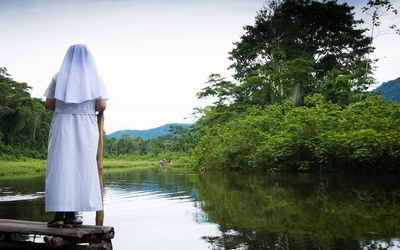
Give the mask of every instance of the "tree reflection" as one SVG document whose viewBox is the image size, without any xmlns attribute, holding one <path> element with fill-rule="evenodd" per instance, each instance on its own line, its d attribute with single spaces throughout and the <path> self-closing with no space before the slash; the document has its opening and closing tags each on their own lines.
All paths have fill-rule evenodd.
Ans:
<svg viewBox="0 0 400 250">
<path fill-rule="evenodd" d="M 400 198 L 400 190 L 396 187 L 396 178 L 385 176 L 341 176 L 337 175 L 325 176 L 299 175 L 267 175 L 219 174 L 214 173 L 197 176 L 194 182 L 198 190 L 201 207 L 209 222 L 217 223 L 222 234 L 217 236 L 213 235 L 202 237 L 213 247 L 217 249 L 359 249 L 365 247 L 369 249 L 387 249 L 396 242 L 400 229 L 399 223 L 400 213 L 398 209 Z"/>
</svg>

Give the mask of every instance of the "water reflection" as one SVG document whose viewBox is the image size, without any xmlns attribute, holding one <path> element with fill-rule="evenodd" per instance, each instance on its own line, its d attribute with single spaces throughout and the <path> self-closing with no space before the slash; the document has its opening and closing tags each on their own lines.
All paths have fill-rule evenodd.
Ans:
<svg viewBox="0 0 400 250">
<path fill-rule="evenodd" d="M 204 203 L 202 209 L 209 215 L 209 222 L 218 222 L 222 237 L 206 237 L 205 240 L 211 241 L 219 246 L 227 247 L 231 249 L 294 249 L 399 249 L 399 212 L 398 208 L 400 199 L 396 176 L 347 176 L 333 175 L 327 176 L 305 175 L 273 175 L 269 176 L 257 175 L 230 174 L 229 178 L 223 175 L 202 175 L 197 182 L 200 198 Z"/>
<path fill-rule="evenodd" d="M 200 208 L 195 206 L 197 193 L 192 183 L 184 171 L 172 170 L 165 172 L 157 167 L 144 170 L 116 172 L 106 174 L 104 184 L 105 224 L 114 226 L 116 230 L 116 237 L 113 242 L 114 249 L 208 249 L 208 243 L 202 240 L 201 236 L 209 233 L 218 234 L 218 228 L 216 224 L 205 221 L 197 223 L 195 217 L 202 212 Z M 94 215 L 85 213 L 83 218 L 92 220 Z"/>
<path fill-rule="evenodd" d="M 172 168 L 166 172 L 156 168 L 126 170 L 118 172 L 106 172 L 104 178 L 105 225 L 113 226 L 117 230 L 113 244 L 115 250 L 134 249 L 285 249 L 291 250 L 304 249 L 400 249 L 400 191 L 396 176 L 351 176 L 331 175 L 327 176 L 307 175 L 277 175 L 225 173 L 189 174 L 182 170 Z M 51 214 L 44 213 L 44 176 L 27 178 L 0 178 L 0 218 L 46 221 L 51 218 Z M 85 224 L 94 224 L 95 212 L 82 214 Z"/>
</svg>

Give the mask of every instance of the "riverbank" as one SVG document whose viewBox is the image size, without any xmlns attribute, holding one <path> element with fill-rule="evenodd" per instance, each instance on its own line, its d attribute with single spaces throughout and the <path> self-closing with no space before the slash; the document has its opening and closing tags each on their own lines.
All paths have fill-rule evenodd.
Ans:
<svg viewBox="0 0 400 250">
<path fill-rule="evenodd" d="M 45 173 L 46 167 L 46 160 L 42 159 L 31 159 L 27 159 L 8 161 L 0 160 L 0 176 L 27 175 L 34 174 L 38 174 Z M 150 158 L 139 157 L 132 159 L 103 159 L 103 165 L 104 171 L 109 171 L 129 168 L 146 167 L 153 167 L 158 166 L 158 162 L 160 159 L 154 157 Z M 189 164 L 189 160 L 187 156 L 176 156 L 172 161 L 170 167 L 177 168 L 186 168 Z"/>
</svg>

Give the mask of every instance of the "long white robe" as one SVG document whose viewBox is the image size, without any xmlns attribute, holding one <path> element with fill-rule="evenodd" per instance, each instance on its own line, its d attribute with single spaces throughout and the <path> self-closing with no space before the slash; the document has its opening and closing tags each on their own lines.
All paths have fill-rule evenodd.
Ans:
<svg viewBox="0 0 400 250">
<path fill-rule="evenodd" d="M 47 167 L 46 168 L 45 201 L 45 211 L 50 212 L 95 211 L 102 210 L 102 200 L 96 160 L 98 141 L 99 137 L 95 109 L 95 99 L 108 99 L 108 95 L 91 54 L 86 45 L 77 44 L 69 47 L 59 71 L 53 78 L 44 95 L 47 98 L 55 100 L 55 113 L 52 121 L 49 138 Z"/>
<path fill-rule="evenodd" d="M 48 153 L 46 172 L 45 197 L 45 208 L 46 212 L 65 211 L 97 211 L 103 209 L 96 159 L 98 142 L 99 137 L 95 109 L 95 99 L 78 104 L 74 103 L 67 104 L 62 101 L 56 100 L 56 107 L 51 126 L 49 138 Z M 51 99 L 52 89 L 52 85 L 46 93 Z"/>
</svg>

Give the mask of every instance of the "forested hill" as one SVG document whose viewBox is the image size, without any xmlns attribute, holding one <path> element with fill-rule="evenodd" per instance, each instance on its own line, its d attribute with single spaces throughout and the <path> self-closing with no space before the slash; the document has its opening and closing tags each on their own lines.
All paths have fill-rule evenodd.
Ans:
<svg viewBox="0 0 400 250">
<path fill-rule="evenodd" d="M 396 79 L 389 81 L 383 83 L 372 92 L 381 92 L 382 94 L 382 99 L 388 102 L 394 101 L 395 102 L 400 103 L 400 77 Z"/>
<path fill-rule="evenodd" d="M 106 135 L 110 138 L 114 138 L 118 140 L 124 135 L 128 135 L 132 137 L 140 137 L 144 140 L 153 139 L 158 137 L 159 136 L 163 135 L 167 135 L 171 133 L 170 131 L 170 127 L 173 126 L 180 126 L 184 128 L 188 128 L 191 124 L 190 124 L 171 123 L 173 124 L 168 124 L 155 128 L 144 130 L 123 130 L 117 131 L 108 135 Z"/>
</svg>

